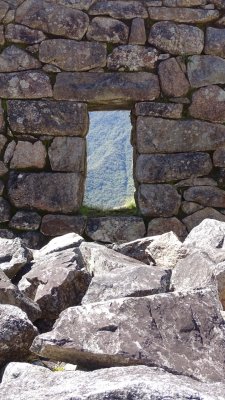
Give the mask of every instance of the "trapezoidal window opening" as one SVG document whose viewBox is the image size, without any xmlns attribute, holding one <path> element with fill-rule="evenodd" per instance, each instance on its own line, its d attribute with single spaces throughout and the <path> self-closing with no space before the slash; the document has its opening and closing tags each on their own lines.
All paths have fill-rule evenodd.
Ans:
<svg viewBox="0 0 225 400">
<path fill-rule="evenodd" d="M 135 208 L 134 194 L 135 190 L 133 176 L 133 148 L 131 144 L 131 132 L 132 128 L 130 116 L 130 111 L 95 111 L 89 113 L 90 122 L 89 131 L 87 137 L 87 173 L 83 206 L 96 210 L 122 210 Z"/>
</svg>

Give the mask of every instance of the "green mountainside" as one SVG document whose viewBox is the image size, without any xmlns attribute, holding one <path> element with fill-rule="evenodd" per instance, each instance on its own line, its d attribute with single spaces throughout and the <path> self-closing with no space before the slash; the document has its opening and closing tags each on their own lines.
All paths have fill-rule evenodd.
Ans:
<svg viewBox="0 0 225 400">
<path fill-rule="evenodd" d="M 102 209 L 110 209 L 122 207 L 128 202 L 132 200 L 134 194 L 133 171 L 133 151 L 130 143 L 131 133 L 130 111 L 109 111 L 105 112 L 90 112 L 90 128 L 87 137 L 87 175 L 84 205 L 90 207 Z"/>
</svg>

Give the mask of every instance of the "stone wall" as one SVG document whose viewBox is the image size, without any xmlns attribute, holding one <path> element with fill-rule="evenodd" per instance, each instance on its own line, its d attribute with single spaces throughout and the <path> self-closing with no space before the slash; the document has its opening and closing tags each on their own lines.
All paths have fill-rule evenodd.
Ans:
<svg viewBox="0 0 225 400">
<path fill-rule="evenodd" d="M 112 0 L 0 0 L 0 149 L 2 158 L 0 164 L 0 221 L 1 225 L 0 236 L 9 236 L 19 232 L 27 240 L 38 242 L 43 234 L 48 237 L 74 230 L 83 233 L 86 222 L 78 213 L 82 204 L 86 169 L 86 150 L 85 137 L 88 131 L 88 110 L 123 109 L 132 109 L 134 160 L 134 178 L 136 186 L 136 200 L 141 214 L 148 224 L 148 235 L 155 234 L 172 229 L 181 237 L 204 218 L 209 217 L 225 221 L 225 92 L 222 88 L 225 84 L 225 0 L 146 0 L 140 1 Z M 89 222 L 89 234 L 96 221 Z"/>
</svg>

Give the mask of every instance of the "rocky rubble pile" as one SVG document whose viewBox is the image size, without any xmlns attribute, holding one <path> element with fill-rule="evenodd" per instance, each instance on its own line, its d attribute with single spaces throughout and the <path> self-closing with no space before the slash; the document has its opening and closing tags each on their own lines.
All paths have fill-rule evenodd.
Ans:
<svg viewBox="0 0 225 400">
<path fill-rule="evenodd" d="M 19 239 L 0 239 L 0 366 L 2 373 L 2 380 L 0 384 L 0 399 L 9 400 L 45 399 L 64 400 L 104 400 L 108 399 L 123 400 L 166 400 L 170 399 L 225 400 L 225 287 L 225 222 L 207 219 L 191 231 L 183 243 L 171 232 L 126 243 L 107 246 L 85 241 L 81 236 L 71 233 L 52 240 L 40 250 L 28 250 Z"/>
</svg>

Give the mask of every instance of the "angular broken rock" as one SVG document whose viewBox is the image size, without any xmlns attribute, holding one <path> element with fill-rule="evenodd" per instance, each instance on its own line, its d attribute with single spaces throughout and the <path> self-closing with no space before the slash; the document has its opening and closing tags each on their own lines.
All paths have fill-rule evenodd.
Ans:
<svg viewBox="0 0 225 400">
<path fill-rule="evenodd" d="M 76 248 L 80 246 L 80 245 L 84 240 L 79 234 L 73 233 L 69 233 L 59 237 L 57 237 L 51 240 L 47 245 L 43 247 L 38 251 L 34 254 L 34 259 L 41 258 L 54 253 L 60 252 L 64 250 Z"/>
<path fill-rule="evenodd" d="M 37 101 L 8 101 L 8 117 L 10 126 L 13 132 L 26 133 L 34 135 L 68 136 L 85 136 L 88 130 L 88 117 L 87 106 L 84 104 L 73 103 L 73 102 L 43 100 Z"/>
<path fill-rule="evenodd" d="M 17 307 L 10 305 L 6 304 L 0 305 L 0 365 L 1 367 L 7 363 L 11 361 L 24 361 L 29 357 L 30 353 L 29 349 L 35 336 L 37 335 L 38 331 L 36 327 L 35 328 L 28 318 L 24 311 Z"/>
<path fill-rule="evenodd" d="M 155 237 L 149 245 L 146 250 L 147 254 L 149 254 L 150 258 L 153 259 L 156 266 L 166 268 L 174 268 L 179 260 L 185 257 L 187 253 L 186 249 L 178 239 L 176 235 L 172 232 L 169 232 L 156 237 Z"/>
<path fill-rule="evenodd" d="M 208 219 L 206 218 L 188 234 L 188 236 L 184 242 L 184 245 L 190 248 L 200 249 L 206 251 L 212 248 L 218 252 L 225 248 L 225 222 L 218 221 L 213 219 Z"/>
<path fill-rule="evenodd" d="M 130 241 L 140 238 L 144 236 L 146 232 L 146 230 L 143 219 L 141 217 L 129 216 L 121 216 L 119 217 L 98 217 L 88 218 L 86 229 L 86 233 L 88 237 L 95 241 L 106 242 L 106 243 Z"/>
<path fill-rule="evenodd" d="M 223 344 L 225 336 L 225 322 L 221 316 L 219 301 L 212 290 L 200 290 L 183 294 L 178 293 L 158 294 L 146 297 L 117 299 L 70 308 L 64 311 L 54 326 L 53 331 L 38 336 L 34 341 L 31 348 L 33 352 L 43 357 L 53 358 L 57 360 L 74 363 L 80 363 L 97 367 L 122 365 L 143 364 L 162 367 L 175 373 L 191 376 L 204 381 L 223 381 L 225 376 L 224 367 L 225 350 Z"/>
<path fill-rule="evenodd" d="M 24 266 L 31 261 L 32 257 L 32 253 L 22 244 L 21 239 L 17 238 L 13 239 L 6 239 L 0 238 L 0 268 L 9 278 L 13 278 L 20 270 Z"/>
<path fill-rule="evenodd" d="M 17 8 L 15 21 L 19 24 L 25 25 L 31 28 L 40 30 L 50 34 L 80 40 L 82 39 L 86 32 L 89 24 L 89 19 L 87 13 L 57 4 L 50 4 L 52 3 L 44 0 L 35 1 L 37 0 L 26 0 Z"/>
<path fill-rule="evenodd" d="M 136 266 L 120 269 L 116 269 L 111 272 L 93 277 L 89 287 L 82 301 L 82 305 L 97 302 L 126 297 L 139 297 L 168 292 L 169 290 L 171 271 L 151 266 Z"/>
<path fill-rule="evenodd" d="M 45 367 L 30 364 L 12 362 L 5 367 L 2 383 L 0 386 L 1 394 L 5 400 L 26 400 L 28 396 L 34 400 L 48 400 L 49 396 L 57 400 L 68 400 L 68 398 L 78 398 L 84 400 L 88 397 L 92 400 L 115 399 L 115 398 L 140 400 L 145 399 L 153 399 L 157 395 L 157 400 L 174 399 L 189 399 L 214 400 L 223 399 L 225 388 L 224 383 L 202 383 L 187 377 L 172 374 L 157 368 L 151 368 L 144 366 L 138 366 L 111 368 L 97 370 L 90 372 L 77 371 L 73 372 L 65 371 L 55 373 Z"/>
<path fill-rule="evenodd" d="M 84 266 L 88 271 L 91 274 L 95 276 L 98 275 L 106 274 L 116 269 L 130 268 L 140 266 L 144 266 L 144 264 L 132 258 L 126 256 L 104 246 L 95 243 L 91 243 L 83 242 L 79 248 Z"/>
<path fill-rule="evenodd" d="M 63 310 L 69 307 L 79 304 L 87 289 L 90 282 L 90 275 L 83 269 L 83 265 L 78 252 L 74 249 L 67 249 L 43 256 L 35 260 L 29 272 L 23 276 L 18 285 L 21 292 L 25 295 L 30 298 L 38 304 L 41 310 L 41 318 L 48 319 L 56 319 Z"/>
<path fill-rule="evenodd" d="M 40 316 L 41 315 L 41 311 L 38 305 L 30 299 L 22 294 L 17 287 L 13 284 L 12 284 L 10 280 L 0 268 L 0 303 L 1 305 L 6 304 L 16 306 L 18 307 L 25 312 L 30 320 L 33 321 L 37 320 Z"/>
<path fill-rule="evenodd" d="M 126 243 L 120 243 L 122 244 L 114 243 L 113 244 L 106 246 L 109 248 L 113 249 L 113 250 L 118 252 L 129 257 L 133 258 L 146 264 L 150 264 L 153 260 L 150 257 L 146 250 L 149 245 L 155 238 L 156 237 L 148 237 L 140 239 L 139 239 Z"/>
<path fill-rule="evenodd" d="M 105 44 L 98 43 L 94 42 L 78 42 L 73 40 L 59 39 L 53 39 L 49 40 L 46 40 L 41 43 L 39 51 L 39 58 L 41 62 L 50 64 L 55 65 L 63 70 L 68 71 L 84 71 L 95 68 L 105 67 L 106 63 L 106 57 L 107 53 Z"/>
<path fill-rule="evenodd" d="M 204 46 L 204 34 L 201 29 L 193 26 L 187 25 L 182 24 L 178 25 L 173 22 L 166 21 L 162 21 L 154 24 L 150 31 L 150 35 L 148 41 L 151 45 L 155 46 L 160 49 L 173 55 L 186 55 L 201 54 Z"/>
</svg>

